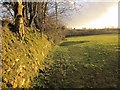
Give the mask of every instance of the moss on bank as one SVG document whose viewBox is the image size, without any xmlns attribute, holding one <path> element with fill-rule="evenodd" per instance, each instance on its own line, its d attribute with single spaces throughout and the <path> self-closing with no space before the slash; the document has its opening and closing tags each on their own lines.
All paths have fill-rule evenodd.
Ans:
<svg viewBox="0 0 120 90">
<path fill-rule="evenodd" d="M 6 88 L 10 87 L 17 88 L 15 87 L 23 88 L 21 87 L 26 88 L 30 87 L 31 82 L 34 78 L 35 77 L 39 74 L 39 71 L 44 69 L 44 64 L 43 66 L 44 59 L 47 55 L 49 51 L 51 48 L 51 43 L 44 37 L 46 37 L 45 34 L 43 38 L 40 37 L 40 33 L 37 32 L 37 30 L 25 27 L 25 40 L 21 41 L 18 40 L 17 34 L 10 31 L 7 27 L 3 27 L 2 40 L 2 61 L 3 65 L 2 76 L 3 77 L 2 88 Z"/>
</svg>

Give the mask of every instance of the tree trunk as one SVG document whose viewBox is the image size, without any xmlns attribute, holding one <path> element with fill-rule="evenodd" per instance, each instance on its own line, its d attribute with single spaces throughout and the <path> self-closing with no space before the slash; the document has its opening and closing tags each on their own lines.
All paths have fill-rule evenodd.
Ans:
<svg viewBox="0 0 120 90">
<path fill-rule="evenodd" d="M 43 21 L 42 23 L 43 19 L 43 3 L 45 2 L 38 2 L 37 9 L 37 15 L 34 20 L 34 21 L 36 28 L 40 29 L 40 32 L 42 32 L 42 28 L 43 24 L 42 26 Z"/>
<path fill-rule="evenodd" d="M 43 33 L 45 30 L 45 25 L 46 21 L 45 23 L 46 17 L 47 5 L 49 3 L 45 2 L 44 1 L 42 8 L 42 22 L 41 33 L 41 37 L 43 37 Z"/>
<path fill-rule="evenodd" d="M 32 3 L 28 6 L 30 6 L 30 19 L 29 26 L 32 27 L 34 20 L 37 15 L 37 2 L 33 3 Z"/>
<path fill-rule="evenodd" d="M 58 5 L 56 1 L 55 3 L 55 7 L 56 19 L 56 24 L 57 26 L 58 18 Z"/>
<path fill-rule="evenodd" d="M 29 26 L 29 22 L 28 15 L 28 2 L 24 2 L 24 6 L 25 5 L 23 9 L 23 13 L 24 21 L 24 25 Z"/>
<path fill-rule="evenodd" d="M 20 40 L 23 40 L 24 39 L 23 35 L 24 37 L 24 20 L 23 15 L 22 11 L 23 13 L 23 8 L 24 6 L 22 4 L 22 0 L 16 0 L 19 2 L 15 3 L 18 5 L 16 5 L 17 7 L 15 11 L 16 11 L 15 14 L 16 12 L 16 16 L 15 23 L 16 29 L 18 32 Z"/>
</svg>

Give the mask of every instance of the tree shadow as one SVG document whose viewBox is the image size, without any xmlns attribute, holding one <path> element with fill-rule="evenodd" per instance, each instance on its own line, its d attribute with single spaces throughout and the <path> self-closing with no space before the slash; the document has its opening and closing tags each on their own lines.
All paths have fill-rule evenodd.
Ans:
<svg viewBox="0 0 120 90">
<path fill-rule="evenodd" d="M 15 28 L 15 26 L 11 21 L 7 20 L 3 20 L 2 23 L 2 27 L 6 27 L 9 28 L 10 31 L 14 33 L 16 33 L 17 32 Z"/>
<path fill-rule="evenodd" d="M 85 43 L 90 41 L 67 41 L 69 42 L 64 42 L 59 45 L 62 46 L 69 46 L 79 44 Z"/>
</svg>

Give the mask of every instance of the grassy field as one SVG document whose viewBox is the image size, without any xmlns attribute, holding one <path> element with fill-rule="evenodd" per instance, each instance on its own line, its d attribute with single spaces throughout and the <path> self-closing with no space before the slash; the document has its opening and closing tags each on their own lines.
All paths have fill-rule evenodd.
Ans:
<svg viewBox="0 0 120 90">
<path fill-rule="evenodd" d="M 40 73 L 40 75 L 35 81 L 37 82 L 32 86 L 36 87 L 38 86 L 42 87 L 65 88 L 112 88 L 110 87 L 116 88 L 118 83 L 118 54 L 119 50 L 118 43 L 118 35 L 116 34 L 109 34 L 105 35 L 98 35 L 86 36 L 70 37 L 61 42 L 59 46 L 56 46 L 46 60 L 45 66 L 46 64 L 47 66 L 45 71 Z"/>
</svg>

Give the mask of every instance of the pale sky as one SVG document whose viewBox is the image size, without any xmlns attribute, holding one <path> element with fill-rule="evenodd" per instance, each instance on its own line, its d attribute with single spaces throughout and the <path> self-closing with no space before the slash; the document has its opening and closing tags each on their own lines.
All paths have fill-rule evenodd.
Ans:
<svg viewBox="0 0 120 90">
<path fill-rule="evenodd" d="M 84 5 L 84 6 L 78 14 L 78 12 L 73 14 L 71 17 L 72 17 L 67 24 L 68 27 L 77 28 L 85 28 L 83 27 L 90 28 L 98 28 L 113 27 L 118 27 L 118 0 L 106 0 L 106 3 L 105 1 L 103 2 L 99 2 L 103 0 L 85 0 Z M 87 2 L 88 1 L 90 2 Z"/>
</svg>

